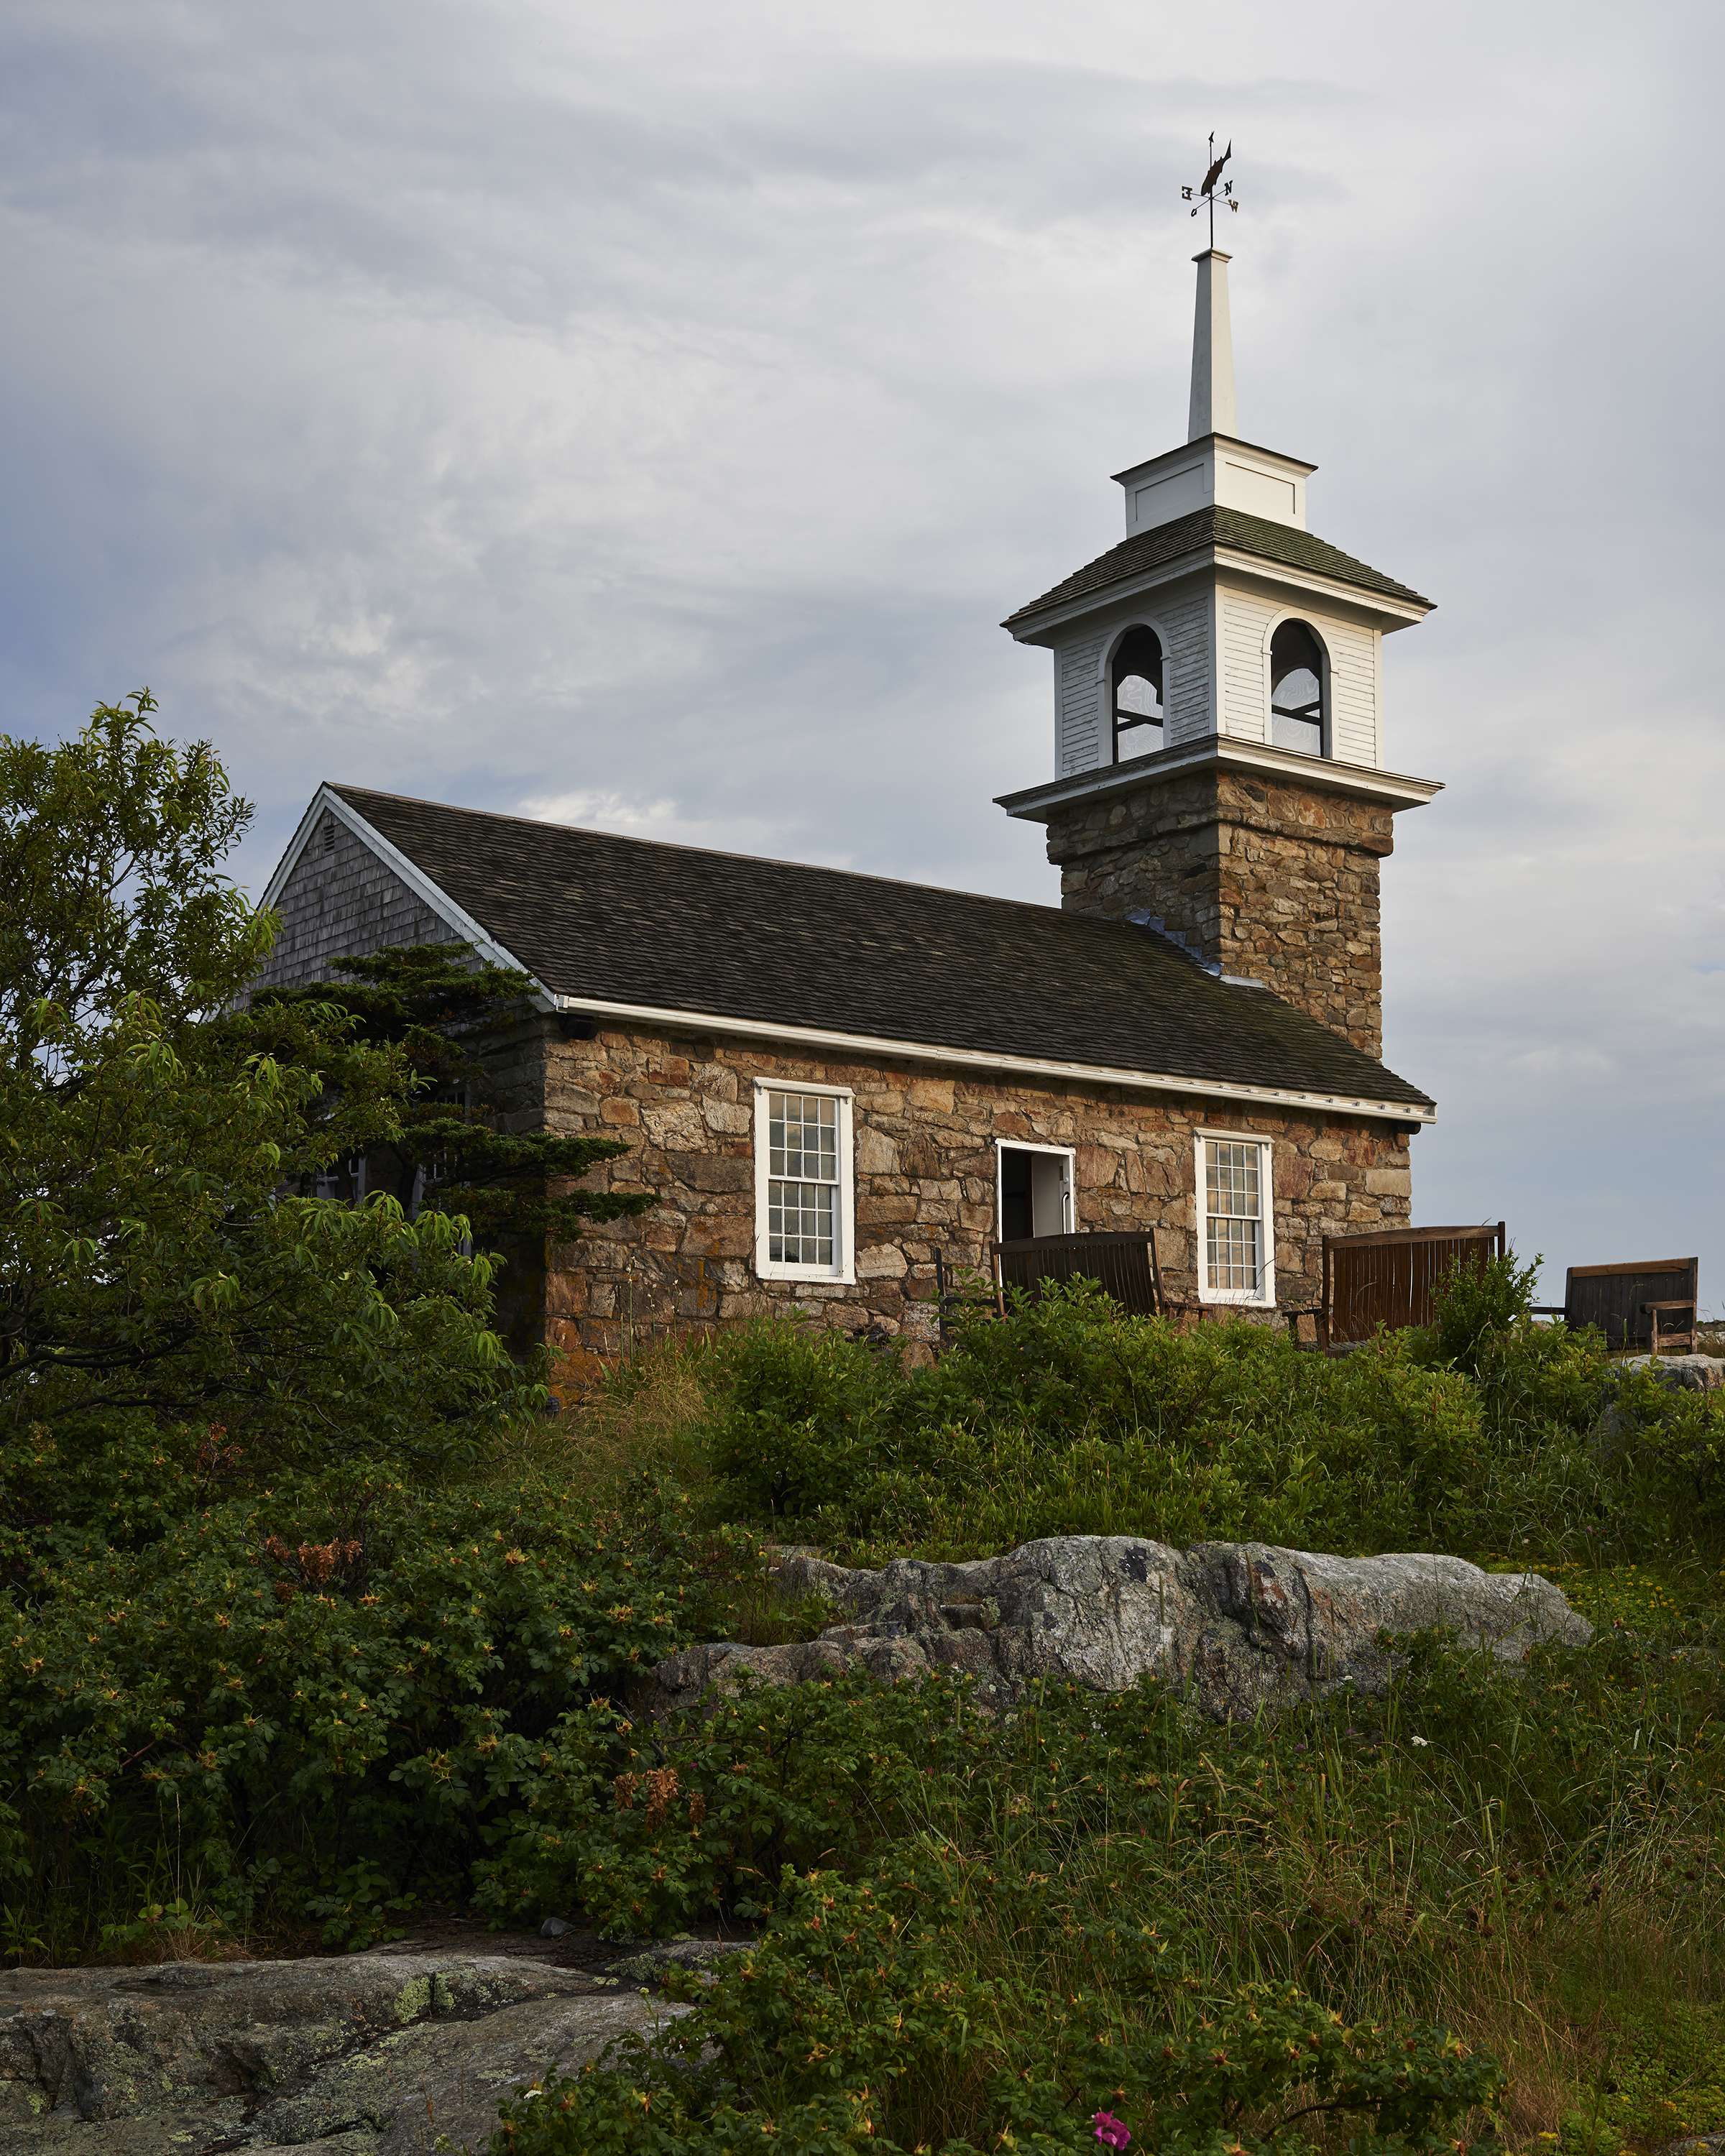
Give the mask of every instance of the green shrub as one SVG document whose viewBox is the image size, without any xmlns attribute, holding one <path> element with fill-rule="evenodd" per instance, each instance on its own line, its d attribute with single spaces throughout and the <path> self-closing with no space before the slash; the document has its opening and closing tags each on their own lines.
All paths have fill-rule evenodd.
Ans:
<svg viewBox="0 0 1725 2156">
<path fill-rule="evenodd" d="M 566 1716 L 522 1764 L 521 1807 L 493 1832 L 499 1854 L 477 1866 L 479 1901 L 503 1915 L 525 1915 L 577 1897 L 597 1926 L 615 1934 L 662 1933 L 717 1914 L 748 1922 L 769 1909 L 784 1869 L 839 1861 L 851 1871 L 917 1815 L 906 1808 L 928 1779 L 983 1773 L 995 1747 L 990 1723 L 968 1708 L 963 1688 L 942 1681 L 883 1690 L 858 1672 L 795 1687 L 762 1686 L 751 1678 L 705 1716 L 656 1728 L 600 1698 Z"/>
<path fill-rule="evenodd" d="M 734 1335 L 715 1348 L 706 1443 L 727 1507 L 861 1560 L 903 1548 L 948 1558 L 992 1553 L 1042 1535 L 1129 1532 L 1176 1544 L 1199 1538 L 1256 1539 L 1339 1550 L 1486 1545 L 1492 1527 L 1481 1493 L 1501 1484 L 1502 1434 L 1486 1432 L 1480 1392 L 1455 1372 L 1420 1359 L 1411 1342 L 1389 1338 L 1340 1360 L 1303 1353 L 1271 1328 L 1245 1323 L 1208 1327 L 1184 1337 L 1156 1319 L 1126 1319 L 1095 1287 L 1081 1282 L 1016 1308 L 1005 1322 L 973 1319 L 934 1368 L 907 1373 L 864 1346 L 781 1320 Z M 1520 1463 L 1528 1504 L 1548 1511 L 1553 1480 L 1577 1471 L 1543 1454 Z"/>
<path fill-rule="evenodd" d="M 1697 1553 L 1719 1547 L 1725 1526 L 1725 1401 L 1717 1395 L 1673 1394 L 1611 1365 L 1599 1334 L 1513 1320 L 1527 1276 L 1507 1259 L 1483 1282 L 1467 1276 L 1466 1372 L 1444 1350 L 1440 1329 L 1386 1336 L 1342 1358 L 1303 1353 L 1271 1327 L 1238 1322 L 1182 1334 L 1156 1319 L 1127 1319 L 1093 1286 L 1075 1282 L 995 1318 L 970 1318 L 934 1368 L 912 1371 L 863 1344 L 789 1321 L 769 1321 L 716 1342 L 706 1360 L 707 1405 L 694 1435 L 712 1471 L 714 1509 L 766 1532 L 813 1541 L 844 1562 L 874 1563 L 901 1551 L 950 1559 L 993 1554 L 1040 1536 L 1130 1533 L 1178 1545 L 1197 1539 L 1250 1539 L 1347 1553 L 1424 1548 L 1479 1556 L 1535 1549 L 1551 1561 Z M 1634 1441 L 1604 1441 L 1620 1427 Z"/>
<path fill-rule="evenodd" d="M 1483 1343 L 1526 1322 L 1543 1256 L 1523 1267 L 1510 1250 L 1480 1266 L 1453 1258 L 1433 1290 L 1438 1348 L 1444 1358 L 1470 1375 L 1474 1373 Z"/>
<path fill-rule="evenodd" d="M 25 1884 L 8 1899 L 54 1954 L 75 1953 L 140 1908 L 186 1895 L 232 1927 L 319 1918 L 329 1943 L 359 1943 L 394 1926 L 413 1897 L 465 1899 L 485 1821 L 507 1804 L 521 1757 L 570 1707 L 649 1667 L 684 1638 L 691 1573 L 673 1545 L 631 1545 L 588 1522 L 484 1492 L 424 1494 L 362 1476 L 321 1491 L 293 1487 L 214 1502 L 172 1520 L 136 1549 L 90 1552 L 43 1568 L 0 1640 L 0 1816 L 8 1869 Z"/>
<path fill-rule="evenodd" d="M 757 1947 L 719 1964 L 716 1984 L 685 1987 L 696 2014 L 662 2038 L 511 2107 L 502 2147 L 522 2152 L 752 2146 L 763 2135 L 791 2149 L 1089 2148 L 1099 2110 L 1122 2118 L 1144 2148 L 1261 2147 L 1287 2111 L 1337 2102 L 1366 2134 L 1422 2135 L 1498 2097 L 1497 2046 L 1514 2053 L 1565 1987 L 1609 1985 L 1632 1938 L 1648 1940 L 1652 1985 L 1681 1996 L 1680 1941 L 1718 1935 L 1725 1898 L 1717 1852 L 1725 1797 L 1717 1662 L 1707 1651 L 1608 1630 L 1592 1650 L 1547 1650 L 1515 1670 L 1430 1635 L 1401 1643 L 1402 1671 L 1388 1701 L 1342 1699 L 1271 1722 L 1218 1730 L 1153 1682 L 1117 1697 L 1050 1686 L 999 1720 L 974 1712 L 961 1681 L 882 1691 L 853 1680 L 726 1701 L 709 1727 L 635 1727 L 589 1716 L 572 1780 L 566 1750 L 538 1783 L 490 1878 L 501 1891 L 512 1867 L 530 1908 L 606 1866 L 605 1893 L 621 1922 L 692 1920 L 701 1910 L 766 1917 Z M 1608 2118 L 1712 2118 L 1704 2086 L 1725 2026 L 1702 2010 L 1688 2068 L 1648 2064 Z M 669 1768 L 677 1782 L 654 1830 L 640 1797 Z M 1312 2031 L 1335 2047 L 1336 2082 L 1312 2071 Z M 1365 2098 L 1401 2088 L 1411 2108 L 1386 2114 Z M 612 1797 L 614 1768 L 632 1778 L 626 1804 Z"/>
<path fill-rule="evenodd" d="M 497 2146 L 521 2156 L 658 2151 L 713 2155 L 766 2139 L 799 2152 L 928 2149 L 933 2127 L 943 2151 L 1094 2149 L 1106 2133 L 1177 2156 L 1223 2156 L 1271 2148 L 1285 2118 L 1322 2115 L 1358 2121 L 1357 2150 L 1440 2151 L 1455 2144 L 1440 2128 L 1497 2095 L 1502 2071 L 1440 2025 L 1349 2026 L 1292 1985 L 1247 1984 L 1203 2015 L 1184 1999 L 1180 1959 L 1153 1926 L 1098 1925 L 1093 1944 L 1111 1972 L 1107 1989 L 1050 1994 L 1023 1966 L 979 1969 L 965 1938 L 966 1897 L 937 1859 L 910 1845 L 860 1886 L 817 1873 L 785 1881 L 783 1916 L 757 1948 L 721 1964 L 692 2017 L 641 2046 L 619 2071 L 592 2070 L 507 2106 Z M 1017 1894 L 1037 1922 L 1034 1887 Z"/>
</svg>

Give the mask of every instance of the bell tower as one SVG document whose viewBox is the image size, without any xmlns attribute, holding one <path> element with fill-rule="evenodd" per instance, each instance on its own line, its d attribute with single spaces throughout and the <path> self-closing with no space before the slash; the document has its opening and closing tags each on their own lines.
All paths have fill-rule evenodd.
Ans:
<svg viewBox="0 0 1725 2156">
<path fill-rule="evenodd" d="M 1440 786 L 1387 767 L 1383 703 L 1383 638 L 1424 619 L 1433 603 L 1307 531 L 1306 493 L 1316 466 L 1239 437 L 1225 254 L 1211 246 L 1199 254 L 1188 441 L 1113 475 L 1123 491 L 1127 537 L 1003 624 L 1019 642 L 1047 647 L 1055 657 L 1055 778 L 999 800 L 1007 814 L 1046 825 L 1049 859 L 1061 869 L 1064 908 L 1135 921 L 1170 938 L 1213 973 L 1259 983 L 1382 1060 L 1379 862 L 1393 850 L 1393 815 L 1430 802 Z"/>
</svg>

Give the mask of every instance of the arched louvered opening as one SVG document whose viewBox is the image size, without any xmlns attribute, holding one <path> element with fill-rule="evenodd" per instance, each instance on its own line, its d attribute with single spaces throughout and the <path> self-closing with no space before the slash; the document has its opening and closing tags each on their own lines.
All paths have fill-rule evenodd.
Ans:
<svg viewBox="0 0 1725 2156">
<path fill-rule="evenodd" d="M 1271 639 L 1271 742 L 1276 746 L 1318 757 L 1328 753 L 1323 654 L 1312 629 L 1301 621 L 1290 620 L 1279 624 Z"/>
<path fill-rule="evenodd" d="M 1161 643 L 1153 629 L 1141 626 L 1131 629 L 1121 640 L 1111 667 L 1111 702 L 1113 718 L 1113 760 L 1117 763 L 1158 751 L 1164 746 L 1163 656 Z"/>
</svg>

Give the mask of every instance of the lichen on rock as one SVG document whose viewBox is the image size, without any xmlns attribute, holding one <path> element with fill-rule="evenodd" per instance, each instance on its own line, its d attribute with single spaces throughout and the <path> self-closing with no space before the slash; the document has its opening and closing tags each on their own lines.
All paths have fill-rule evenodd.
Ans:
<svg viewBox="0 0 1725 2156">
<path fill-rule="evenodd" d="M 799 1683 L 855 1667 L 886 1683 L 942 1667 L 969 1674 L 984 1704 L 1008 1705 L 1039 1678 L 1082 1683 L 1102 1691 L 1124 1691 L 1147 1674 L 1182 1688 L 1203 1712 L 1220 1722 L 1327 1696 L 1347 1684 L 1378 1695 L 1388 1689 L 1393 1664 L 1378 1636 L 1451 1625 L 1462 1643 L 1515 1661 L 1540 1640 L 1584 1645 L 1592 1630 L 1554 1585 L 1537 1573 L 1491 1574 L 1459 1558 L 1432 1553 L 1395 1553 L 1350 1559 L 1254 1543 L 1199 1543 L 1183 1551 L 1134 1537 L 1069 1537 L 1034 1541 L 999 1558 L 952 1564 L 900 1558 L 878 1571 L 850 1570 L 802 1550 L 779 1552 L 776 1580 L 787 1601 L 817 1593 L 832 1604 L 836 1621 L 811 1641 L 761 1648 L 726 1641 L 689 1647 L 656 1667 L 656 1711 L 670 1712 L 735 1688 L 747 1673 L 769 1684 Z"/>
</svg>

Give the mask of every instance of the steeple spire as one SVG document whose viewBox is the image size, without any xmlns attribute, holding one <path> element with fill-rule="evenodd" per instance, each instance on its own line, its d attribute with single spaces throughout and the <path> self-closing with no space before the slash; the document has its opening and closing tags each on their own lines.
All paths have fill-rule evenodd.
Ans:
<svg viewBox="0 0 1725 2156">
<path fill-rule="evenodd" d="M 1194 257 L 1198 274 L 1188 440 L 1194 442 L 1213 433 L 1238 438 L 1227 271 L 1230 254 L 1211 248 Z"/>
</svg>

